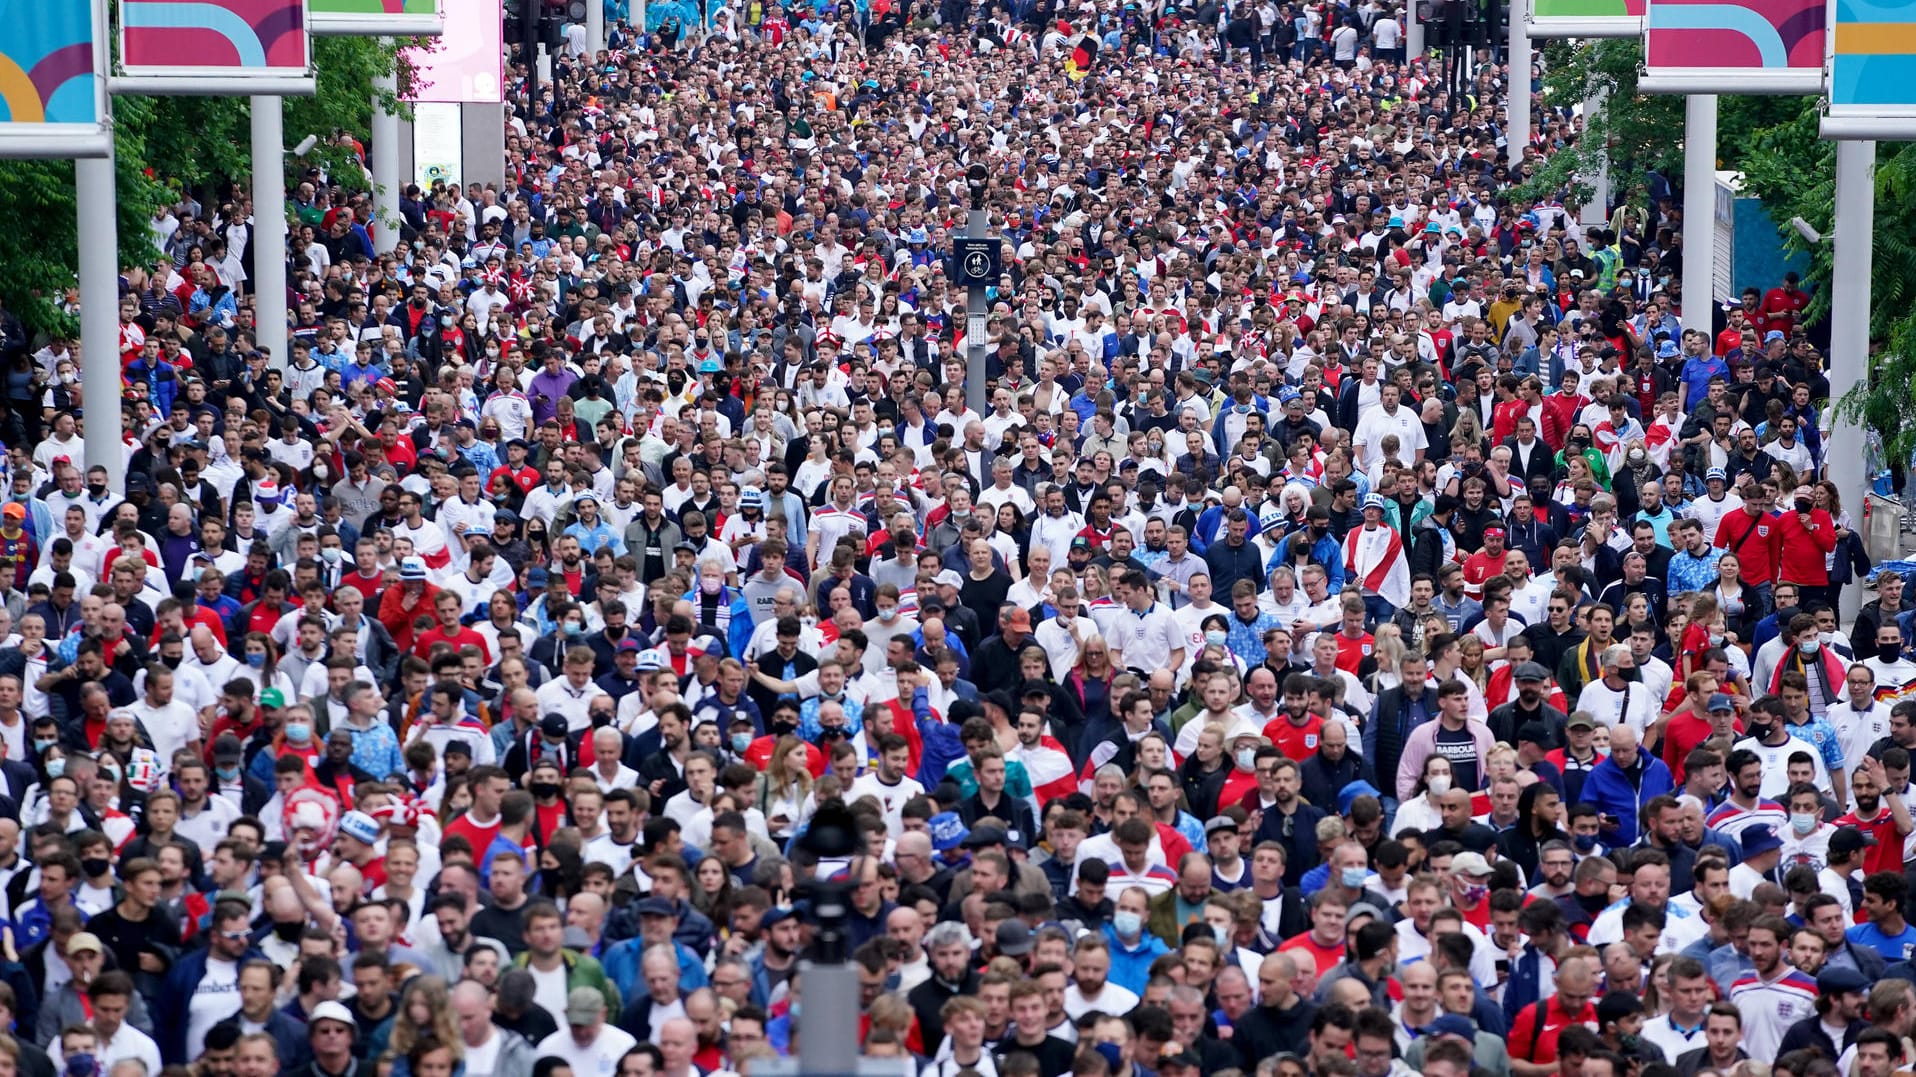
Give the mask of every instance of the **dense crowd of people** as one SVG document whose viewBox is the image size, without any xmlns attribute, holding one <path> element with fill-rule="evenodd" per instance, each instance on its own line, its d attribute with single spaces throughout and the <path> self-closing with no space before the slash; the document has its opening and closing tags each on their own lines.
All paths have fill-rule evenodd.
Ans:
<svg viewBox="0 0 1916 1077">
<path fill-rule="evenodd" d="M 574 32 L 533 95 L 515 54 L 506 184 L 408 188 L 395 251 L 379 254 L 368 197 L 316 171 L 290 189 L 291 354 L 256 346 L 247 199 L 182 200 L 152 222 L 158 255 L 123 277 L 124 461 L 87 460 L 73 342 L 0 331 L 8 470 L 0 540 L 0 1077 L 751 1077 L 821 1033 L 801 1016 L 819 880 L 846 885 L 863 1051 L 937 1077 L 1880 1077 L 1916 1064 L 1910 753 L 1916 750 L 1916 598 L 1890 573 L 1847 626 L 1838 603 L 1869 567 L 1824 457 L 1829 388 L 1795 277 L 1683 329 L 1678 208 L 1625 206 L 1600 225 L 1518 186 L 1580 123 L 1544 109 L 1516 166 L 1502 141 L 1509 72 L 1489 50 L 1406 57 L 1403 11 L 1379 4 L 749 3 L 678 8 L 592 54 Z M 984 323 L 985 413 L 967 407 L 968 325 L 950 254 L 979 164 L 1003 268 Z M 804 839 L 821 809 L 850 810 L 857 850 L 833 857 Z"/>
</svg>

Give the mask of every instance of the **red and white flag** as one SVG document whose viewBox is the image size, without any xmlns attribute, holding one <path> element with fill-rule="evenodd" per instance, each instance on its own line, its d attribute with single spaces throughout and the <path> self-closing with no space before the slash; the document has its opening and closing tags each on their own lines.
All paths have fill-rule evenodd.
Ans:
<svg viewBox="0 0 1916 1077">
<path fill-rule="evenodd" d="M 1410 575 L 1407 558 L 1397 531 L 1394 527 L 1379 524 L 1374 530 L 1364 527 L 1355 528 L 1346 537 L 1343 544 L 1347 573 L 1360 581 L 1364 594 L 1377 596 L 1400 609 L 1408 603 L 1410 595 Z"/>
<path fill-rule="evenodd" d="M 1044 806 L 1052 799 L 1078 791 L 1079 787 L 1071 759 L 1060 742 L 1046 734 L 1037 746 L 1031 748 L 1017 747 L 1012 756 L 1022 762 L 1033 789 L 1032 805 L 1035 814 L 1041 818 Z"/>
</svg>

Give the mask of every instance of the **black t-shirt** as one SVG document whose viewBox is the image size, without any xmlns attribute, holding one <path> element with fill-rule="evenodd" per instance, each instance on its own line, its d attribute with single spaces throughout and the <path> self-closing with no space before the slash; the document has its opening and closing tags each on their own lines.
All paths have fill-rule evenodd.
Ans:
<svg viewBox="0 0 1916 1077">
<path fill-rule="evenodd" d="M 1011 582 L 1005 574 L 995 571 L 983 580 L 977 580 L 967 573 L 960 588 L 960 601 L 968 608 L 976 612 L 980 623 L 980 638 L 984 639 L 998 634 L 997 624 L 999 609 L 1008 594 Z"/>
<path fill-rule="evenodd" d="M 1016 1043 L 1015 1033 L 999 1044 L 995 1053 L 998 1071 L 1003 1071 L 1005 1059 L 1013 1053 L 1024 1053 L 1036 1058 L 1040 1077 L 1053 1077 L 1071 1072 L 1074 1058 L 1074 1045 L 1056 1036 L 1047 1035 L 1043 1041 L 1034 1047 L 1029 1047 Z"/>
<path fill-rule="evenodd" d="M 1446 758 L 1450 763 L 1452 770 L 1452 784 L 1454 788 L 1475 789 L 1480 787 L 1480 769 L 1483 761 L 1479 758 L 1475 736 L 1468 726 L 1461 730 L 1453 731 L 1444 728 L 1440 723 L 1435 732 L 1434 754 Z"/>
</svg>

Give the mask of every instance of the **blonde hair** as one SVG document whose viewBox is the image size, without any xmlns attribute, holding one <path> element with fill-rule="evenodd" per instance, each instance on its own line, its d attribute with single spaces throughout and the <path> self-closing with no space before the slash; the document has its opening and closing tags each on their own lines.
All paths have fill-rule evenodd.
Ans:
<svg viewBox="0 0 1916 1077">
<path fill-rule="evenodd" d="M 437 975 L 421 975 L 410 982 L 396 1014 L 389 1040 L 390 1056 L 396 1059 L 408 1056 L 422 1039 L 431 1038 L 451 1052 L 456 1063 L 463 1057 L 463 1044 L 449 1000 L 449 989 L 445 979 Z M 427 1003 L 431 1017 L 428 1027 L 418 1026 L 410 1017 L 410 1006 L 415 999 Z"/>
</svg>

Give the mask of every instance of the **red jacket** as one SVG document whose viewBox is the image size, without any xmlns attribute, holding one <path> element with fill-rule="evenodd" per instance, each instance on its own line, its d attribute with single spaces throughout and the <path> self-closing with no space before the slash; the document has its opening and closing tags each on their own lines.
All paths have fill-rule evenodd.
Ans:
<svg viewBox="0 0 1916 1077">
<path fill-rule="evenodd" d="M 1537 433 L 1554 450 L 1561 451 L 1581 409 L 1590 402 L 1589 398 L 1579 393 L 1573 396 L 1557 392 L 1545 396 L 1542 401 L 1542 429 Z"/>
<path fill-rule="evenodd" d="M 1836 524 L 1824 509 L 1811 509 L 1807 526 L 1801 522 L 1797 513 L 1791 510 L 1782 511 L 1775 517 L 1773 531 L 1775 546 L 1776 579 L 1820 588 L 1829 584 L 1825 556 L 1834 550 L 1836 543 Z"/>
</svg>

